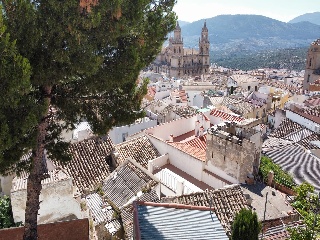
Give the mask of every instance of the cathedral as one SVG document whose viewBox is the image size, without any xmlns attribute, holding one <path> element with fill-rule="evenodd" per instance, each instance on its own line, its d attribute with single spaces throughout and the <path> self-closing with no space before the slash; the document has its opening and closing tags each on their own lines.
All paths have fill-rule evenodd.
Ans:
<svg viewBox="0 0 320 240">
<path fill-rule="evenodd" d="M 174 31 L 174 36 L 169 38 L 169 45 L 163 49 L 156 59 L 154 63 L 153 68 L 156 72 L 164 72 L 171 77 L 196 76 L 209 73 L 210 60 L 209 51 L 210 43 L 208 37 L 208 29 L 205 22 L 201 32 L 201 36 L 199 39 L 199 50 L 192 49 L 188 49 L 183 47 L 183 39 L 181 36 L 181 29 L 177 21 L 177 25 Z"/>
<path fill-rule="evenodd" d="M 317 41 L 312 42 L 307 55 L 307 62 L 306 66 L 305 71 L 303 86 L 304 90 L 309 90 L 309 85 L 320 79 L 320 39 L 315 40 Z"/>
</svg>

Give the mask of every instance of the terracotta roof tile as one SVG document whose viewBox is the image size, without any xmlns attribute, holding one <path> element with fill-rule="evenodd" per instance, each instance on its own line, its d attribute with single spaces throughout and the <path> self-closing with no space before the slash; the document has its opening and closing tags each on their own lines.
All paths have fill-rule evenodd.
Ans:
<svg viewBox="0 0 320 240">
<path fill-rule="evenodd" d="M 112 142 L 109 137 L 101 138 L 94 138 L 83 140 L 83 141 L 71 144 L 69 150 L 74 158 L 64 166 L 60 162 L 55 164 L 59 166 L 66 170 L 69 175 L 73 178 L 74 183 L 82 194 L 85 189 L 93 190 L 99 182 L 103 180 L 109 175 L 111 171 L 109 165 L 107 164 L 106 157 L 110 156 L 111 152 L 112 152 L 114 147 Z"/>
<path fill-rule="evenodd" d="M 221 119 L 234 122 L 240 122 L 244 120 L 245 118 L 238 116 L 233 115 L 217 109 L 213 109 L 210 114 L 211 116 L 223 118 Z"/>
<path fill-rule="evenodd" d="M 145 168 L 148 169 L 148 161 L 156 158 L 160 156 L 160 154 L 150 141 L 147 136 L 141 136 L 125 142 L 120 144 L 115 145 L 115 149 L 119 154 L 119 156 L 117 160 L 119 164 L 123 163 L 127 158 L 131 158 L 135 161 L 137 162 Z"/>
<path fill-rule="evenodd" d="M 246 200 L 243 194 L 241 187 L 238 185 L 232 185 L 224 188 L 186 195 L 179 196 L 175 197 L 163 198 L 162 197 L 161 202 L 182 204 L 189 205 L 211 207 L 217 216 L 228 235 L 230 236 L 231 232 L 231 226 L 235 216 L 242 208 L 246 208 Z"/>
</svg>

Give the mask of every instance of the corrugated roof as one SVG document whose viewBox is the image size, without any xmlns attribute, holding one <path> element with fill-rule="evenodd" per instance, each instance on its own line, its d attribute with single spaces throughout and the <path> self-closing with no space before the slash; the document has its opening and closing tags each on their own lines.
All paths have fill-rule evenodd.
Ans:
<svg viewBox="0 0 320 240">
<path fill-rule="evenodd" d="M 242 208 L 246 208 L 246 200 L 243 194 L 241 187 L 238 185 L 232 185 L 224 188 L 186 195 L 179 196 L 175 197 L 162 198 L 161 202 L 182 204 L 189 205 L 210 207 L 211 205 L 228 235 L 232 234 L 231 233 L 231 225 L 235 216 Z"/>
<path fill-rule="evenodd" d="M 132 239 L 133 235 L 133 205 L 131 204 L 125 207 L 126 208 L 121 209 L 121 216 L 125 233 L 125 239 Z M 149 192 L 145 193 L 136 200 L 140 201 L 155 202 L 155 203 L 159 202 L 159 197 L 154 189 Z"/>
<path fill-rule="evenodd" d="M 126 160 L 123 164 L 113 171 L 111 175 L 104 181 L 103 186 L 103 190 L 106 196 L 116 207 L 121 208 L 126 204 L 127 204 L 129 200 L 136 196 L 138 192 L 142 191 L 144 189 L 150 188 L 156 185 L 158 182 L 154 180 L 156 178 L 151 177 L 151 175 L 147 174 L 146 170 L 138 167 L 131 162 Z"/>
<path fill-rule="evenodd" d="M 229 239 L 215 213 L 209 211 L 205 211 L 185 209 L 181 209 L 161 207 L 138 205 L 138 217 L 141 240 L 146 239 L 151 239 L 155 240 L 160 239 L 212 239 L 226 240 Z"/>
<path fill-rule="evenodd" d="M 284 147 L 267 152 L 267 156 L 271 158 L 276 164 L 280 165 L 283 170 L 290 172 L 293 176 L 296 183 L 300 184 L 305 181 L 309 182 L 311 184 L 319 191 L 320 189 L 320 159 L 309 153 L 305 151 L 306 150 L 297 144 L 293 144 Z"/>
</svg>

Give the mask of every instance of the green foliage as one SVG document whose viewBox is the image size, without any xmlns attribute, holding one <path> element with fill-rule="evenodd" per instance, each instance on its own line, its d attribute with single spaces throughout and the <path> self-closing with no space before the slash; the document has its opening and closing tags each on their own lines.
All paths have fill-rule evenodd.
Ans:
<svg viewBox="0 0 320 240">
<path fill-rule="evenodd" d="M 176 17 L 172 10 L 175 0 L 155 1 L 148 0 L 126 1 L 115 0 L 109 1 L 98 1 L 98 5 L 90 5 L 90 11 L 80 9 L 79 1 L 71 0 L 66 2 L 54 0 L 42 1 L 0 1 L 3 8 L 3 19 L 0 23 L 1 47 L 6 48 L 7 55 L 1 55 L 0 78 L 1 96 L 5 101 L 0 100 L 0 120 L 2 124 L 0 131 L 0 172 L 17 167 L 16 163 L 25 152 L 36 149 L 37 126 L 43 118 L 49 117 L 50 121 L 46 133 L 45 147 L 50 158 L 59 161 L 69 161 L 71 156 L 67 152 L 69 143 L 63 141 L 61 131 L 73 129 L 81 119 L 89 122 L 94 132 L 98 134 L 106 134 L 113 126 L 127 124 L 144 115 L 139 106 L 146 89 L 146 84 L 136 85 L 140 70 L 151 63 L 160 50 L 168 32 L 174 30 Z M 54 110 L 55 114 L 53 119 L 50 109 Z"/>
<path fill-rule="evenodd" d="M 249 70 L 257 69 L 262 68 L 271 68 L 278 69 L 285 68 L 299 71 L 305 69 L 307 47 L 303 47 L 301 48 L 282 49 L 270 50 L 266 50 L 257 52 L 251 51 L 239 51 L 229 52 L 222 54 L 218 54 L 215 52 L 210 56 L 214 56 L 213 57 L 212 61 L 221 66 L 234 69 Z"/>
<path fill-rule="evenodd" d="M 4 228 L 8 228 L 16 226 L 13 219 L 12 213 L 11 202 L 9 197 L 7 196 L 3 196 L 5 197 L 0 197 L 0 229 Z"/>
<path fill-rule="evenodd" d="M 102 184 L 100 184 L 97 186 L 96 193 L 98 193 L 100 196 L 104 196 L 104 192 L 102 186 Z"/>
<path fill-rule="evenodd" d="M 314 191 L 314 187 L 310 184 L 305 182 L 300 185 L 293 188 L 297 195 L 291 206 L 295 207 L 304 219 L 303 220 L 305 226 L 303 227 L 292 228 L 288 229 L 291 235 L 290 239 L 295 240 L 314 240 L 320 237 L 320 216 L 319 212 L 320 208 L 319 202 L 318 195 L 316 195 Z"/>
<path fill-rule="evenodd" d="M 258 220 L 257 215 L 256 213 L 250 210 L 246 209 L 241 209 L 239 213 L 236 216 L 232 225 L 232 234 L 231 239 L 234 240 L 258 240 L 258 234 L 260 233 L 261 229 L 261 224 Z"/>
<path fill-rule="evenodd" d="M 74 129 L 76 124 L 84 120 L 88 121 L 94 133 L 104 135 L 114 126 L 131 123 L 145 114 L 140 109 L 141 100 L 146 90 L 146 83 L 136 86 L 140 70 L 149 65 L 153 61 L 160 50 L 168 32 L 174 30 L 176 18 L 173 8 L 176 0 L 163 0 L 159 1 L 145 0 L 125 1 L 121 0 L 99 1 L 88 1 L 70 0 L 66 1 L 50 0 L 24 1 L 1 0 L 0 19 L 0 134 L 0 174 L 12 170 L 17 170 L 21 167 L 32 170 L 28 181 L 33 181 L 28 187 L 28 197 L 26 209 L 26 230 L 25 239 L 36 238 L 37 214 L 31 209 L 38 209 L 43 169 L 42 161 L 45 148 L 50 159 L 66 163 L 72 159 L 68 151 L 69 143 L 62 138 L 62 131 Z M 20 160 L 23 154 L 30 151 L 34 154 L 20 166 Z M 89 8 L 80 8 L 80 2 L 90 4 Z M 29 188 L 33 185 L 34 189 Z"/>
<path fill-rule="evenodd" d="M 267 180 L 269 171 L 272 170 L 274 173 L 274 181 L 278 183 L 289 188 L 291 188 L 295 186 L 296 185 L 293 179 L 293 177 L 286 172 L 281 169 L 281 167 L 274 163 L 273 163 L 272 159 L 269 158 L 265 156 L 262 156 L 261 159 L 260 164 L 260 168 L 259 170 L 262 175 L 264 180 Z"/>
<path fill-rule="evenodd" d="M 306 227 L 298 227 L 296 228 L 289 228 L 288 231 L 290 234 L 290 240 L 314 240 L 317 239 L 313 237 L 313 232 L 310 228 Z"/>
</svg>

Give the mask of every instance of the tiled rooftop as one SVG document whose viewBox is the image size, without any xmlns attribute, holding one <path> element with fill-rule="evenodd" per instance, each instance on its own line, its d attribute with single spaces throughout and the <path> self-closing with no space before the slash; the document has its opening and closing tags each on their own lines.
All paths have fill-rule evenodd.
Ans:
<svg viewBox="0 0 320 240">
<path fill-rule="evenodd" d="M 194 139 L 187 142 L 169 142 L 168 144 L 198 159 L 202 161 L 205 161 L 206 159 L 206 142 L 205 135 L 204 137 L 198 138 L 194 138 Z"/>
<path fill-rule="evenodd" d="M 245 115 L 249 113 L 253 112 L 254 108 L 254 107 L 251 103 L 245 102 L 244 101 L 242 102 L 231 104 L 229 105 L 228 108 L 237 114 L 241 115 Z"/>
<path fill-rule="evenodd" d="M 302 126 L 297 123 L 294 122 L 287 118 L 284 118 L 279 127 L 272 132 L 269 136 L 279 138 L 283 138 L 287 136 L 288 135 L 292 134 L 292 133 L 301 129 L 302 129 Z"/>
<path fill-rule="evenodd" d="M 271 158 L 276 164 L 280 165 L 282 169 L 289 172 L 293 175 L 294 179 L 297 184 L 301 184 L 302 182 L 307 181 L 315 187 L 319 192 L 320 188 L 320 159 L 309 153 L 304 148 L 297 144 L 292 144 L 282 148 L 276 149 L 266 152 L 267 156 Z"/>
<path fill-rule="evenodd" d="M 135 197 L 140 192 L 144 189 L 150 189 L 158 183 L 154 177 L 144 169 L 132 160 L 126 160 L 123 164 L 116 168 L 108 178 L 103 182 L 103 186 L 104 196 L 108 198 L 116 207 L 121 208 L 131 199 Z"/>
<path fill-rule="evenodd" d="M 297 222 L 292 222 L 288 224 L 285 224 L 278 226 L 270 228 L 265 232 L 263 236 L 263 240 L 285 240 L 289 239 L 290 235 L 287 229 L 290 228 L 294 228 L 303 226 L 303 222 L 301 221 L 295 221 Z M 259 239 L 261 239 L 261 233 L 259 236 Z"/>
<path fill-rule="evenodd" d="M 69 150 L 74 158 L 64 166 L 59 163 L 54 163 L 64 169 L 73 179 L 74 183 L 78 188 L 81 193 L 83 193 L 85 189 L 93 190 L 96 186 L 99 183 L 107 177 L 110 173 L 110 168 L 107 163 L 106 159 L 111 153 L 113 149 L 113 145 L 111 139 L 107 137 L 102 138 L 94 138 L 83 140 L 83 141 L 71 144 Z"/>
<path fill-rule="evenodd" d="M 223 111 L 217 109 L 213 109 L 210 113 L 211 116 L 222 118 L 224 120 L 235 122 L 240 122 L 244 120 L 244 118 L 242 117 L 227 113 Z"/>
<path fill-rule="evenodd" d="M 320 148 L 315 145 L 310 143 L 313 141 L 320 141 L 320 135 L 315 133 L 313 134 L 312 134 L 305 138 L 297 142 L 300 145 L 307 149 L 317 149 Z"/>
<path fill-rule="evenodd" d="M 117 160 L 118 164 L 120 164 L 124 162 L 127 158 L 130 158 L 137 162 L 145 168 L 148 169 L 148 161 L 156 158 L 160 156 L 160 154 L 150 141 L 147 136 L 141 136 L 125 142 L 120 144 L 115 145 L 115 149 L 119 154 L 119 156 Z"/>
<path fill-rule="evenodd" d="M 231 232 L 231 226 L 235 216 L 242 208 L 246 208 L 246 200 L 243 194 L 241 187 L 238 185 L 232 185 L 227 187 L 215 190 L 212 190 L 193 194 L 161 199 L 161 202 L 168 203 L 175 203 L 179 204 L 199 206 L 212 207 L 214 211 L 228 235 L 230 236 Z"/>
<path fill-rule="evenodd" d="M 262 151 L 263 151 L 267 152 L 272 150 L 281 148 L 285 146 L 293 144 L 292 143 L 292 141 L 286 140 L 280 138 L 268 137 L 268 139 L 263 142 L 262 147 Z"/>
<path fill-rule="evenodd" d="M 41 181 L 41 183 L 42 185 L 61 181 L 71 178 L 68 175 L 64 170 L 60 169 L 55 169 L 55 170 L 48 172 L 47 178 Z M 13 180 L 12 187 L 11 191 L 18 191 L 23 189 L 27 189 L 27 182 L 28 174 L 25 174 L 25 175 L 18 177 Z"/>
</svg>

